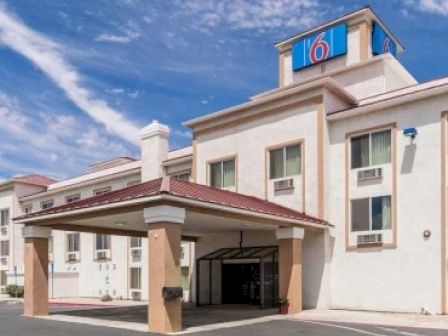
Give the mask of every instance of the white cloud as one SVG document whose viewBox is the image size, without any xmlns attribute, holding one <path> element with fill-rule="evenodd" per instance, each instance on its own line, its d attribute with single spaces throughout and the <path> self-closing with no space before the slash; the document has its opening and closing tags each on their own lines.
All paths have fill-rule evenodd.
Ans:
<svg viewBox="0 0 448 336">
<path fill-rule="evenodd" d="M 120 33 L 121 34 L 103 33 L 96 37 L 94 40 L 98 42 L 103 42 L 120 43 L 125 44 L 133 41 L 138 39 L 141 35 L 138 27 L 136 23 L 132 21 L 130 21 L 124 26 L 119 27 Z"/>
<path fill-rule="evenodd" d="M 55 113 L 47 111 L 32 110 L 32 115 L 26 113 L 15 99 L 0 91 L 0 141 L 2 149 L 1 168 L 6 171 L 10 170 L 20 174 L 35 172 L 43 173 L 60 178 L 72 174 L 78 173 L 90 164 L 112 157 L 124 155 L 132 155 L 124 145 L 115 141 L 105 133 L 69 115 L 63 114 L 59 110 Z"/>
<path fill-rule="evenodd" d="M 96 121 L 101 123 L 105 126 L 107 130 L 134 144 L 139 144 L 139 128 L 117 111 L 111 108 L 105 101 L 93 98 L 93 93 L 81 85 L 80 75 L 77 71 L 65 58 L 63 54 L 64 48 L 41 34 L 33 30 L 27 26 L 19 19 L 8 12 L 4 6 L 0 4 L 0 43 L 5 45 L 19 53 L 31 61 L 39 68 L 57 85 L 61 88 L 69 99 L 79 108 L 85 112 Z"/>
<path fill-rule="evenodd" d="M 181 3 L 187 14 L 196 14 L 201 18 L 199 24 L 207 26 L 211 28 L 221 25 L 227 25 L 233 28 L 240 29 L 270 29 L 290 27 L 299 28 L 306 27 L 316 22 L 319 17 L 320 13 L 319 9 L 322 5 L 319 0 L 261 0 L 256 2 L 248 0 L 215 0 L 211 1 L 194 0 Z"/>
<path fill-rule="evenodd" d="M 410 8 L 420 10 L 420 11 L 430 13 L 437 14 L 445 16 L 448 16 L 448 0 L 405 0 L 405 5 L 409 7 Z"/>
<path fill-rule="evenodd" d="M 139 97 L 140 92 L 141 91 L 137 90 L 133 92 L 130 92 L 128 93 L 128 97 L 132 99 L 135 99 Z"/>
</svg>

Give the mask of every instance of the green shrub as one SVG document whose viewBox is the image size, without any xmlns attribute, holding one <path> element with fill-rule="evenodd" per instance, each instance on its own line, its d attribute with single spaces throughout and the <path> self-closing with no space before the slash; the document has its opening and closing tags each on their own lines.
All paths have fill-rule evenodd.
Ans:
<svg viewBox="0 0 448 336">
<path fill-rule="evenodd" d="M 6 293 L 11 297 L 15 298 L 15 297 L 19 298 L 23 298 L 24 294 L 24 288 L 23 286 L 9 285 L 6 288 Z"/>
</svg>

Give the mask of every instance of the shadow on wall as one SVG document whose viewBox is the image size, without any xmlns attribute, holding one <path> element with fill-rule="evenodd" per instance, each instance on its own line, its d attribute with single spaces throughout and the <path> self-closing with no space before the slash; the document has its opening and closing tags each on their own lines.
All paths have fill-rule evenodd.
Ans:
<svg viewBox="0 0 448 336">
<path fill-rule="evenodd" d="M 415 144 L 409 144 L 411 145 L 406 145 L 403 156 L 401 168 L 401 174 L 407 174 L 412 173 L 415 157 L 417 145 Z"/>
<path fill-rule="evenodd" d="M 329 308 L 329 287 L 330 283 L 325 268 L 326 265 L 330 264 L 333 256 L 334 238 L 328 232 L 322 233 L 316 233 L 307 231 L 305 235 L 303 254 L 303 305 L 304 309 L 324 308 L 322 309 Z"/>
</svg>

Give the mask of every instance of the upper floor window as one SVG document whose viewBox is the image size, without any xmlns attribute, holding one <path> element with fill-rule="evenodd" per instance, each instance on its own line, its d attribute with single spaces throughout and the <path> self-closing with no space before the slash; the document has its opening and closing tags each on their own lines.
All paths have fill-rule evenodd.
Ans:
<svg viewBox="0 0 448 336">
<path fill-rule="evenodd" d="M 80 194 L 76 194 L 72 195 L 65 197 L 66 203 L 72 203 L 80 200 L 81 198 Z"/>
<path fill-rule="evenodd" d="M 142 246 L 142 238 L 140 237 L 131 237 L 130 240 L 130 247 L 133 248 L 141 248 Z"/>
<path fill-rule="evenodd" d="M 51 208 L 54 206 L 54 201 L 52 200 L 47 200 L 49 201 L 45 201 L 41 202 L 41 209 L 43 210 Z"/>
<path fill-rule="evenodd" d="M 93 193 L 94 196 L 97 196 L 102 195 L 108 193 L 112 191 L 112 187 L 108 186 L 109 187 L 106 187 L 94 190 Z"/>
<path fill-rule="evenodd" d="M 96 234 L 96 242 L 95 246 L 96 250 L 109 250 L 111 247 L 111 237 L 110 235 L 102 234 Z"/>
<path fill-rule="evenodd" d="M 391 223 L 391 215 L 392 211 L 391 206 L 391 196 L 382 196 L 378 197 L 366 198 L 351 200 L 351 220 L 352 224 L 351 229 L 352 232 L 363 231 L 390 230 L 392 226 Z"/>
<path fill-rule="evenodd" d="M 269 157 L 270 179 L 274 179 L 287 177 L 301 174 L 301 145 L 297 144 L 276 149 L 269 151 Z"/>
<path fill-rule="evenodd" d="M 79 252 L 80 250 L 80 233 L 75 233 L 77 232 L 73 233 L 67 233 L 67 252 Z"/>
<path fill-rule="evenodd" d="M 351 138 L 351 167 L 352 169 L 372 166 L 391 162 L 391 129 L 381 131 L 357 136 Z"/>
<path fill-rule="evenodd" d="M 5 256 L 9 256 L 9 240 L 3 240 L 5 241 L 0 241 L 0 256 L 5 257 Z"/>
<path fill-rule="evenodd" d="M 9 209 L 5 209 L 0 211 L 0 226 L 4 226 L 9 225 L 10 218 L 9 213 Z"/>
<path fill-rule="evenodd" d="M 23 206 L 23 210 L 24 214 L 28 214 L 32 213 L 33 206 L 31 205 L 33 204 L 28 204 Z"/>
<path fill-rule="evenodd" d="M 131 267 L 130 270 L 130 289 L 141 289 L 141 268 L 137 267 Z"/>
<path fill-rule="evenodd" d="M 236 185 L 236 176 L 235 172 L 236 166 L 235 159 L 228 160 L 211 163 L 209 167 L 210 173 L 210 186 L 218 188 L 223 188 L 232 187 Z"/>
<path fill-rule="evenodd" d="M 189 172 L 182 172 L 184 173 L 180 173 L 171 175 L 172 178 L 179 180 L 186 181 L 190 181 L 191 173 Z"/>
</svg>

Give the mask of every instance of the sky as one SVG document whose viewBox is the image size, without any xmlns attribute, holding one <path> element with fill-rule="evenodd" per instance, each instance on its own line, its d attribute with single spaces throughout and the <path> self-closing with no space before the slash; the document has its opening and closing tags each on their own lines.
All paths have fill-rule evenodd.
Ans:
<svg viewBox="0 0 448 336">
<path fill-rule="evenodd" d="M 351 0 L 194 0 L 76 0 L 0 0 L 0 180 L 31 173 L 38 173 L 60 179 L 85 173 L 91 164 L 119 156 L 139 157 L 139 130 L 155 119 L 171 127 L 170 145 L 173 149 L 191 144 L 191 132 L 180 123 L 196 117 L 244 102 L 252 95 L 275 88 L 278 80 L 275 42 L 369 4 L 407 48 L 398 58 L 420 82 L 448 75 L 448 0 L 372 0 L 368 2 Z"/>
</svg>

